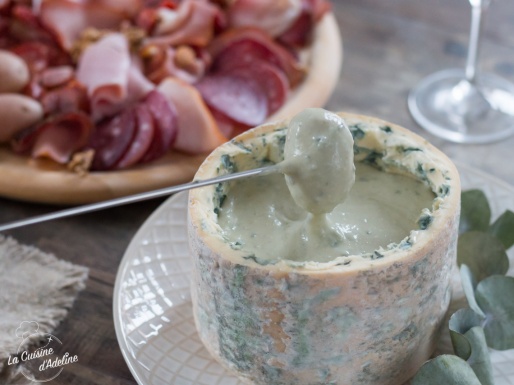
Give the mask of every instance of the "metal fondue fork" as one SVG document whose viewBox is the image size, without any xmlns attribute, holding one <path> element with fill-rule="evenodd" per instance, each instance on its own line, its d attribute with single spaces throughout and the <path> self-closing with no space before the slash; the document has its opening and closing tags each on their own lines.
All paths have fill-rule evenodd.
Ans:
<svg viewBox="0 0 514 385">
<path fill-rule="evenodd" d="M 250 170 L 224 175 L 209 179 L 195 181 L 188 183 L 132 195 L 96 203 L 79 206 L 29 218 L 0 225 L 0 232 L 29 225 L 35 224 L 56 219 L 97 211 L 113 207 L 142 201 L 170 195 L 179 192 L 191 189 L 229 181 L 246 177 L 262 175 L 266 175 L 280 171 L 278 165 L 268 166 Z"/>
</svg>

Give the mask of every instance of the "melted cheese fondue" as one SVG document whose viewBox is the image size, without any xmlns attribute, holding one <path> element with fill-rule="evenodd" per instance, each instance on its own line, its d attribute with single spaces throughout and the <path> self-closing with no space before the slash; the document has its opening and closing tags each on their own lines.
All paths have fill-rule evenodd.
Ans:
<svg viewBox="0 0 514 385">
<path fill-rule="evenodd" d="M 416 223 L 423 209 L 431 206 L 434 195 L 427 186 L 409 177 L 382 172 L 371 166 L 357 163 L 355 184 L 345 202 L 326 215 L 313 215 L 297 205 L 289 192 L 283 175 L 275 174 L 262 177 L 249 179 L 235 183 L 231 188 L 220 211 L 218 220 L 225 236 L 232 242 L 239 244 L 249 253 L 253 253 L 260 262 L 272 262 L 269 256 L 280 256 L 280 258 L 296 261 L 309 261 L 326 262 L 339 256 L 371 253 L 392 243 L 398 243 L 417 227 Z"/>
<path fill-rule="evenodd" d="M 407 176 L 383 172 L 369 165 L 353 163 L 353 138 L 343 120 L 336 115 L 321 109 L 308 109 L 296 116 L 289 125 L 284 150 L 284 161 L 277 166 L 286 176 L 279 173 L 239 181 L 232 184 L 218 214 L 218 221 L 226 240 L 252 254 L 260 264 L 274 263 L 279 259 L 301 262 L 309 261 L 327 262 L 337 257 L 372 253 L 380 259 L 380 250 L 391 244 L 398 244 L 414 229 L 423 209 L 431 207 L 435 196 L 427 185 Z"/>
<path fill-rule="evenodd" d="M 353 138 L 343 119 L 335 114 L 320 108 L 311 108 L 303 111 L 293 118 L 288 127 L 284 151 L 284 161 L 279 164 L 279 168 L 286 176 L 286 183 L 293 198 L 298 205 L 308 211 L 315 214 L 329 213 L 339 204 L 346 199 L 355 181 L 355 169 L 353 161 Z"/>
</svg>

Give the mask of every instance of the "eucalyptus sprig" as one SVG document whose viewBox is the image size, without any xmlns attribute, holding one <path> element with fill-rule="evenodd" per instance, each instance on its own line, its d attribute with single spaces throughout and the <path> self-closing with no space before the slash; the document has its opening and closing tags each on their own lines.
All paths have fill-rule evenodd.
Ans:
<svg viewBox="0 0 514 385">
<path fill-rule="evenodd" d="M 455 355 L 441 355 L 425 363 L 412 380 L 412 385 L 438 385 L 442 384 L 457 385 L 493 385 L 492 367 L 488 347 L 499 350 L 514 349 L 514 277 L 505 276 L 509 268 L 509 262 L 506 251 L 514 245 L 514 212 L 507 210 L 491 224 L 491 210 L 486 195 L 480 190 L 469 190 L 462 193 L 457 259 L 463 288 L 469 307 L 459 310 L 452 315 L 449 322 L 450 335 Z"/>
</svg>

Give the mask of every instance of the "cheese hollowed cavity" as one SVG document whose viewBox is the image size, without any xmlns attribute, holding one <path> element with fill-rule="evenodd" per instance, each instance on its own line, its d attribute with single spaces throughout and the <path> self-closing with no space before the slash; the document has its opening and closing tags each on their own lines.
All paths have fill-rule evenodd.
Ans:
<svg viewBox="0 0 514 385">
<path fill-rule="evenodd" d="M 192 295 L 196 325 L 201 339 L 211 354 L 226 367 L 253 384 L 337 384 L 396 385 L 405 382 L 433 352 L 438 335 L 438 330 L 449 303 L 449 285 L 450 271 L 455 258 L 460 192 L 459 178 L 454 166 L 444 155 L 421 138 L 398 126 L 371 118 L 340 113 L 348 125 L 354 140 L 355 162 L 381 169 L 385 173 L 406 175 L 428 185 L 435 197 L 430 206 L 421 212 L 408 234 L 391 244 L 364 254 L 332 257 L 315 261 L 299 258 L 282 259 L 279 254 L 262 261 L 236 241 L 227 239 L 218 221 L 232 185 L 225 184 L 190 191 L 188 229 L 193 260 Z M 247 158 L 258 164 L 276 163 L 282 159 L 287 121 L 257 127 L 212 152 L 199 170 L 195 178 L 204 179 L 243 169 Z"/>
</svg>

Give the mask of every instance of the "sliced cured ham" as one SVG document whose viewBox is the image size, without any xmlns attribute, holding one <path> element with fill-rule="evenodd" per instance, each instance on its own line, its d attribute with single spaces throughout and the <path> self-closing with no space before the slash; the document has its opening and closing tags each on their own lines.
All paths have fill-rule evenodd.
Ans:
<svg viewBox="0 0 514 385">
<path fill-rule="evenodd" d="M 212 40 L 217 25 L 221 23 L 220 20 L 224 17 L 221 11 L 215 4 L 202 0 L 183 0 L 175 11 L 166 7 L 158 8 L 156 16 L 158 21 L 153 28 L 152 37 L 148 39 L 149 43 L 171 46 L 175 46 L 185 44 L 202 47 L 207 45 Z"/>
<path fill-rule="evenodd" d="M 287 46 L 299 48 L 305 46 L 310 43 L 313 37 L 315 23 L 330 9 L 330 4 L 324 1 L 316 0 L 302 0 L 302 10 L 292 25 L 281 34 L 278 38 L 280 42 Z"/>
<path fill-rule="evenodd" d="M 60 86 L 66 83 L 71 80 L 74 76 L 74 70 L 72 66 L 55 66 L 57 67 L 48 68 L 43 71 L 40 76 L 40 82 L 43 87 L 48 88 L 52 88 Z"/>
<path fill-rule="evenodd" d="M 81 84 L 72 80 L 61 87 L 52 89 L 47 91 L 44 91 L 40 99 L 42 105 L 46 116 L 51 115 L 68 112 L 76 112 L 81 111 L 87 113 L 90 111 L 89 100 L 85 87 Z"/>
<path fill-rule="evenodd" d="M 33 132 L 34 138 L 31 154 L 33 158 L 40 158 L 42 157 L 51 159 L 58 163 L 63 164 L 67 163 L 70 159 L 72 154 L 86 145 L 93 126 L 91 121 L 86 114 L 78 112 L 61 114 L 45 122 L 41 125 Z"/>
<path fill-rule="evenodd" d="M 122 0 L 124 1 L 116 0 L 81 0 L 87 7 L 99 9 L 114 15 L 110 17 L 114 17 L 115 14 L 120 20 L 125 19 L 130 19 L 136 16 L 145 4 L 145 0 Z"/>
<path fill-rule="evenodd" d="M 51 45 L 41 42 L 33 41 L 35 42 L 25 42 L 18 44 L 10 49 L 14 53 L 22 58 L 27 64 L 32 74 L 42 71 L 48 67 L 69 65 L 71 62 L 69 55 L 61 50 L 56 45 Z"/>
<path fill-rule="evenodd" d="M 138 58 L 133 56 L 130 65 L 128 73 L 127 86 L 128 90 L 127 95 L 127 103 L 138 101 L 146 95 L 156 87 L 143 73 L 141 67 L 143 66 L 139 62 Z"/>
<path fill-rule="evenodd" d="M 117 163 L 125 153 L 129 147 L 134 137 L 136 130 L 136 116 L 133 109 L 126 109 L 118 115 L 97 125 L 95 130 L 87 146 L 95 151 L 91 168 L 94 170 L 109 170 L 114 168 Z"/>
<path fill-rule="evenodd" d="M 47 27 L 41 19 L 37 17 L 37 16 L 29 6 L 21 5 L 15 5 L 12 10 L 10 15 L 9 32 L 11 38 L 16 41 L 21 42 L 33 42 L 38 41 L 46 44 L 53 45 L 58 41 L 58 37 L 54 34 L 52 29 Z"/>
<path fill-rule="evenodd" d="M 84 12 L 84 7 L 80 2 L 76 2 L 65 0 L 46 0 L 41 4 L 40 17 L 43 23 L 47 28 L 51 29 L 56 37 L 58 42 L 61 47 L 68 50 L 72 47 L 74 41 L 78 38 L 80 34 L 88 25 L 88 20 L 86 12 Z"/>
<path fill-rule="evenodd" d="M 228 22 L 231 27 L 239 28 L 242 27 L 256 27 L 268 32 L 273 37 L 278 36 L 287 30 L 295 21 L 299 16 L 302 10 L 302 0 L 235 0 L 228 9 Z"/>
<path fill-rule="evenodd" d="M 178 131 L 178 118 L 176 109 L 172 103 L 165 98 L 163 94 L 157 91 L 151 91 L 142 103 L 146 105 L 152 115 L 154 126 L 154 136 L 152 142 L 145 155 L 142 157 L 141 162 L 149 162 L 159 158 L 170 150 L 176 139 Z"/>
<path fill-rule="evenodd" d="M 185 152 L 195 154 L 204 153 L 212 150 L 222 143 L 227 140 L 219 130 L 216 123 L 204 102 L 198 90 L 184 81 L 173 78 L 168 78 L 159 84 L 157 90 L 163 94 L 176 107 L 178 120 L 178 134 L 174 145 L 174 149 Z"/>
<path fill-rule="evenodd" d="M 80 59 L 77 71 L 77 79 L 87 87 L 88 92 L 91 102 L 91 111 L 93 120 L 98 121 L 105 117 L 112 116 L 123 109 L 127 96 L 128 80 L 131 63 L 128 44 L 123 34 L 117 33 L 113 33 L 104 37 L 97 42 L 89 46 L 83 53 Z"/>
<path fill-rule="evenodd" d="M 72 46 L 74 42 L 86 28 L 90 27 L 101 29 L 117 30 L 122 22 L 135 16 L 142 5 L 140 0 L 126 0 L 122 1 L 108 0 L 82 0 L 78 1 L 70 0 L 44 0 L 41 5 L 40 17 L 45 27 L 52 30 L 62 48 L 69 50 Z"/>
<path fill-rule="evenodd" d="M 305 70 L 293 55 L 264 32 L 253 28 L 246 28 L 242 29 L 231 29 L 217 37 L 209 46 L 208 49 L 213 58 L 213 71 L 222 71 L 232 67 L 236 67 L 248 65 L 257 60 L 261 60 L 274 65 L 285 73 L 289 81 L 291 87 L 294 87 L 303 80 L 305 74 Z"/>
<path fill-rule="evenodd" d="M 119 169 L 126 168 L 137 164 L 147 152 L 151 145 L 154 137 L 154 121 L 149 109 L 145 104 L 141 103 L 136 106 L 133 109 L 136 120 L 136 129 L 132 140 L 127 150 L 116 164 L 114 168 Z"/>
<path fill-rule="evenodd" d="M 0 11 L 1 11 L 5 9 L 10 5 L 11 1 L 12 0 L 0 0 Z"/>
</svg>

